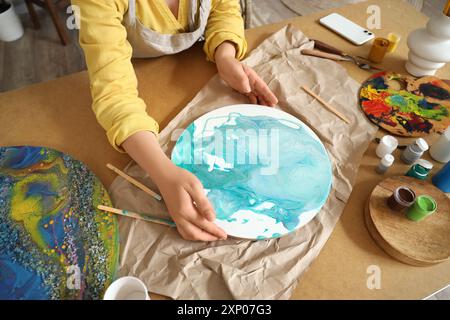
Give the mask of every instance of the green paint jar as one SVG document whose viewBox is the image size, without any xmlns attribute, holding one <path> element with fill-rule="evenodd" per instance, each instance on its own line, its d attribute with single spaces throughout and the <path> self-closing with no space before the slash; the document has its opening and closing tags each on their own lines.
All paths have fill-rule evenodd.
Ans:
<svg viewBox="0 0 450 320">
<path fill-rule="evenodd" d="M 406 176 L 412 177 L 417 179 L 424 180 L 427 178 L 430 171 L 431 170 L 429 170 L 421 165 L 416 163 L 410 168 L 406 174 Z"/>
<path fill-rule="evenodd" d="M 409 219 L 415 221 L 419 221 L 434 213 L 437 209 L 437 205 L 435 201 L 432 197 L 424 195 L 418 197 L 417 198 L 414 204 L 408 209 L 406 214 Z"/>
</svg>

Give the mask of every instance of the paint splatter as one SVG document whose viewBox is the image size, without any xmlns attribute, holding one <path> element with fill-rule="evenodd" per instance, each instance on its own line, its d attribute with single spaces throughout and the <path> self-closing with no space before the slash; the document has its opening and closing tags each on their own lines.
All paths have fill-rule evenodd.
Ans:
<svg viewBox="0 0 450 320">
<path fill-rule="evenodd" d="M 118 227 L 116 217 L 96 210 L 98 204 L 110 205 L 109 196 L 99 181 L 85 165 L 69 156 L 54 150 L 38 147 L 0 147 L 0 299 L 101 299 L 106 288 L 114 278 L 118 261 Z"/>
<path fill-rule="evenodd" d="M 425 97 L 429 97 L 440 100 L 449 100 L 450 98 L 450 93 L 446 90 L 442 88 L 437 84 L 431 83 L 424 83 L 419 86 L 419 92 L 422 93 Z"/>
</svg>

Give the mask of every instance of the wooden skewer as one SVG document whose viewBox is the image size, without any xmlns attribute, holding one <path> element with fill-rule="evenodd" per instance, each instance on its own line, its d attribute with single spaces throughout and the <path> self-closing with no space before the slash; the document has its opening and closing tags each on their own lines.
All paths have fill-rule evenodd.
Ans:
<svg viewBox="0 0 450 320">
<path fill-rule="evenodd" d="M 132 184 L 161 202 L 162 199 L 161 196 L 150 189 L 138 181 L 128 175 L 111 164 L 107 162 L 106 166 L 117 174 L 119 175 Z"/>
<path fill-rule="evenodd" d="M 167 219 L 153 218 L 147 215 L 142 214 L 119 209 L 106 206 L 102 205 L 98 205 L 97 208 L 104 211 L 120 215 L 129 217 L 146 221 L 154 223 L 168 226 L 172 227 L 176 227 L 176 224 L 172 221 Z"/>
<path fill-rule="evenodd" d="M 326 102 L 320 97 L 316 94 L 310 89 L 306 86 L 302 86 L 302 89 L 317 100 L 318 101 L 325 107 L 330 111 L 340 118 L 345 122 L 350 125 L 350 121 L 342 114 L 332 106 Z"/>
</svg>

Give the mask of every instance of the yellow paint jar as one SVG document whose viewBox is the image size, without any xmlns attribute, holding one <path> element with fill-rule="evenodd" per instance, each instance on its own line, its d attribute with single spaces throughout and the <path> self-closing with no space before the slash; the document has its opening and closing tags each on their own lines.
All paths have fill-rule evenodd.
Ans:
<svg viewBox="0 0 450 320">
<path fill-rule="evenodd" d="M 375 63 L 381 63 L 385 56 L 389 47 L 390 43 L 390 41 L 384 38 L 376 38 L 373 43 L 369 56 L 369 60 Z"/>
<path fill-rule="evenodd" d="M 389 33 L 387 39 L 388 39 L 390 43 L 388 47 L 387 52 L 390 53 L 394 52 L 397 48 L 399 43 L 400 43 L 401 37 L 400 35 L 393 33 Z"/>
</svg>

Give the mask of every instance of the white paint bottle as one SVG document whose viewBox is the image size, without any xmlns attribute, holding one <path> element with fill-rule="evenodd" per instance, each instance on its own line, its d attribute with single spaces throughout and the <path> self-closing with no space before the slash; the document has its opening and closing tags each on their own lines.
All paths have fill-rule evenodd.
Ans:
<svg viewBox="0 0 450 320">
<path fill-rule="evenodd" d="M 422 157 L 423 153 L 429 149 L 429 145 L 428 144 L 423 138 L 419 138 L 412 144 L 407 147 L 404 151 L 401 156 L 402 161 L 407 164 L 411 164 L 413 163 Z"/>
<path fill-rule="evenodd" d="M 383 158 L 385 155 L 390 154 L 398 147 L 398 140 L 392 136 L 388 135 L 385 135 L 380 141 L 379 145 L 377 146 L 376 153 L 379 158 Z"/>
<path fill-rule="evenodd" d="M 437 142 L 432 145 L 430 149 L 430 154 L 433 159 L 437 161 L 442 163 L 446 163 L 450 161 L 450 127 L 448 127 Z"/>
<path fill-rule="evenodd" d="M 380 174 L 384 174 L 393 164 L 395 159 L 394 160 L 394 156 L 390 154 L 386 154 L 382 159 L 379 164 L 377 168 L 376 167 L 376 172 Z"/>
</svg>

